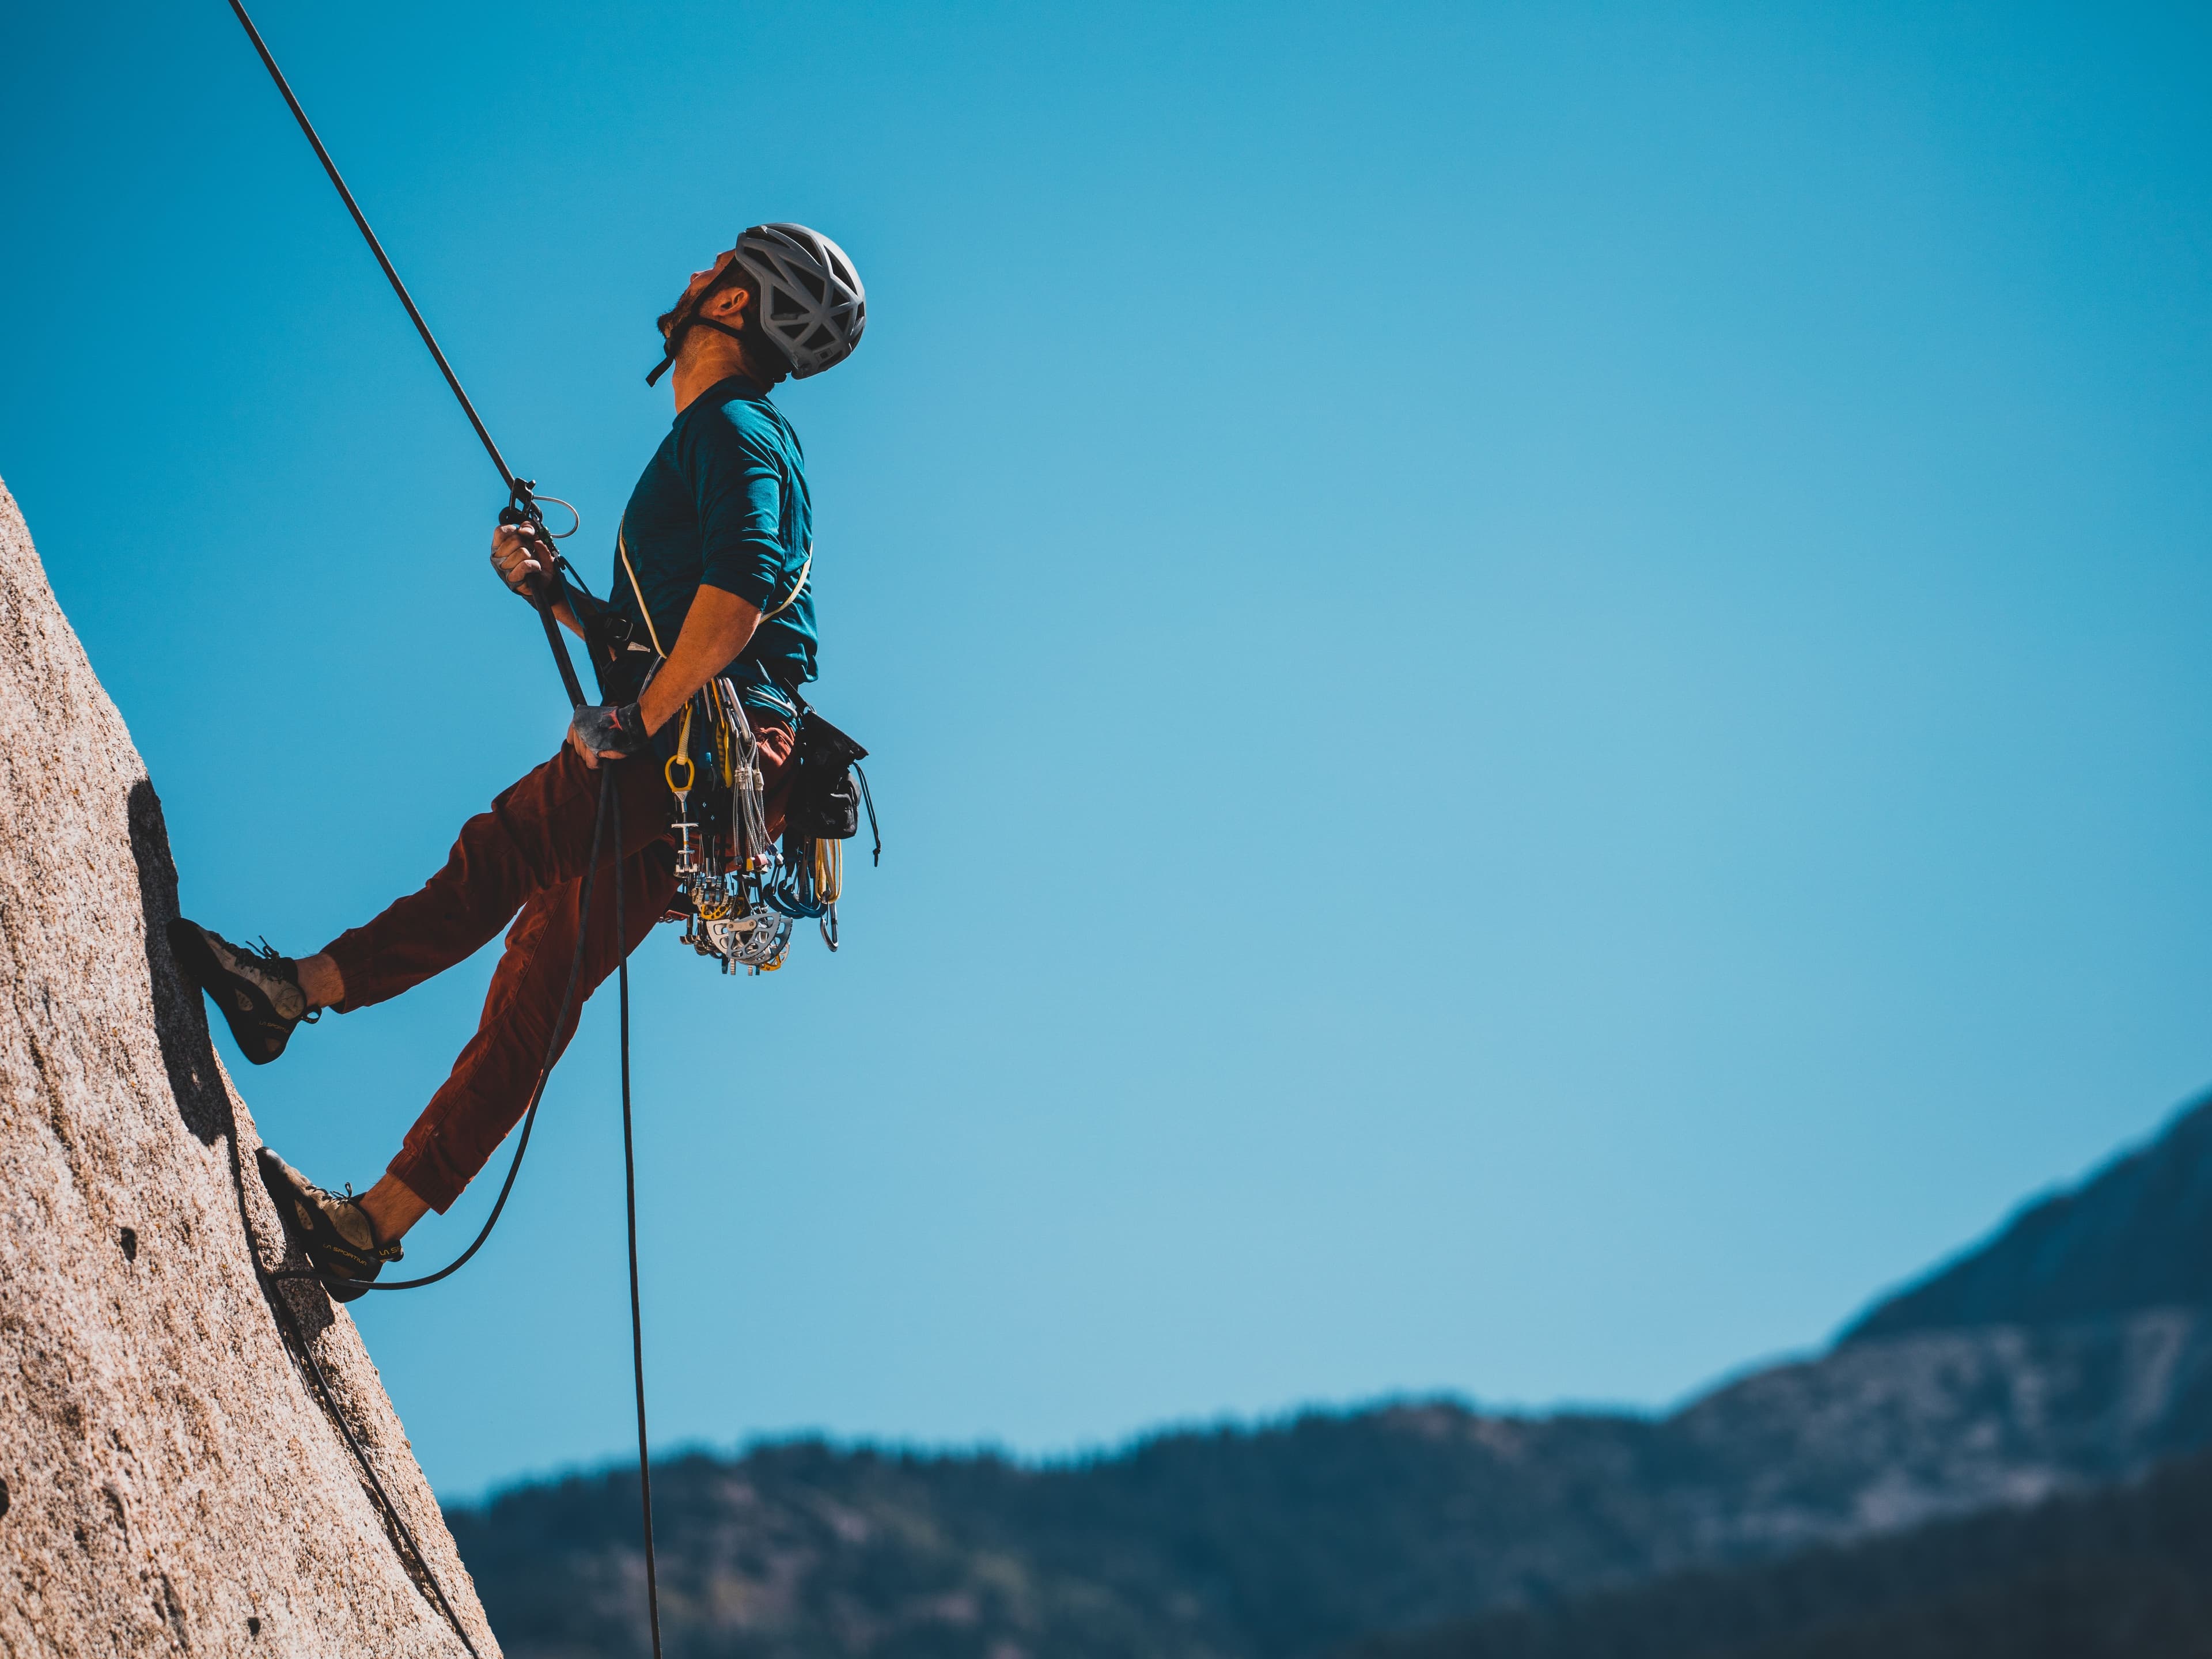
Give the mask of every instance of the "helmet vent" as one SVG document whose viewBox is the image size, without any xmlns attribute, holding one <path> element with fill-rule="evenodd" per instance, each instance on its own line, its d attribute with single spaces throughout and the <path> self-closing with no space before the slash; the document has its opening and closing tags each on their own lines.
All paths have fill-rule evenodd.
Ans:
<svg viewBox="0 0 2212 1659">
<path fill-rule="evenodd" d="M 760 285 L 758 315 L 790 359 L 794 376 L 804 379 L 841 361 L 856 347 L 866 325 L 865 290 L 850 260 L 834 242 L 804 226 L 787 222 L 752 226 L 739 238 L 735 258 Z"/>
</svg>

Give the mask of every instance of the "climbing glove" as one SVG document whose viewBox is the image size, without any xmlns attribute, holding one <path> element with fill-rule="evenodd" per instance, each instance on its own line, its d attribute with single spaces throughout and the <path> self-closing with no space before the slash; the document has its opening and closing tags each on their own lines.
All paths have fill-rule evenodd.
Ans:
<svg viewBox="0 0 2212 1659">
<path fill-rule="evenodd" d="M 620 705 L 587 705 L 578 708 L 572 720 L 571 732 L 579 745 L 599 759 L 627 758 L 644 751 L 650 742 L 636 702 Z"/>
</svg>

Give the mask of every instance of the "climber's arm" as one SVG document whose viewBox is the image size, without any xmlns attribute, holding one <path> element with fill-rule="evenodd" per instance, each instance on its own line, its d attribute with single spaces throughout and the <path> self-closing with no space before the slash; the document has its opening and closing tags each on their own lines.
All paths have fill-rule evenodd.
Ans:
<svg viewBox="0 0 2212 1659">
<path fill-rule="evenodd" d="M 638 700 L 646 730 L 652 733 L 682 708 L 690 697 L 724 669 L 748 644 L 762 617 L 759 609 L 750 602 L 719 587 L 702 586 L 696 592 L 672 652 Z"/>
</svg>

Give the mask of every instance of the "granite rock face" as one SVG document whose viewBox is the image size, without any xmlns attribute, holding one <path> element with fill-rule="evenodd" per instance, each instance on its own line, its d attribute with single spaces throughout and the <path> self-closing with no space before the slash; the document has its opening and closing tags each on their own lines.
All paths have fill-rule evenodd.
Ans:
<svg viewBox="0 0 2212 1659">
<path fill-rule="evenodd" d="M 176 882 L 160 805 L 126 730 L 58 608 L 13 498 L 0 489 L 0 1651 L 13 1658 L 168 1654 L 283 1656 L 495 1656 L 499 1650 L 435 1503 L 350 1319 L 311 1284 L 265 1285 L 256 1267 L 297 1267 L 252 1168 L 255 1128 L 210 1047 L 200 996 L 179 980 L 160 931 L 176 909 Z M 398 1514 L 379 1499 L 339 1429 L 341 1413 Z M 327 1383 L 319 1386 L 295 1343 L 306 1344 Z"/>
</svg>

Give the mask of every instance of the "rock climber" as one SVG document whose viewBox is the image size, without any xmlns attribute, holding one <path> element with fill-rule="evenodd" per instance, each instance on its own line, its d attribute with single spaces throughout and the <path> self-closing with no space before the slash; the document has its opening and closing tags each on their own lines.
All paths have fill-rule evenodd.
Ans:
<svg viewBox="0 0 2212 1659">
<path fill-rule="evenodd" d="M 555 1032 L 578 942 L 580 887 L 590 861 L 602 768 L 611 768 L 623 836 L 606 836 L 583 938 L 580 988 L 587 996 L 641 941 L 676 896 L 672 798 L 652 740 L 711 678 L 730 679 L 757 740 L 769 833 L 782 828 L 799 713 L 789 689 L 816 678 L 817 631 L 810 586 L 811 506 L 799 437 L 768 394 L 786 376 L 806 377 L 837 364 L 854 349 L 866 323 L 863 285 L 842 249 L 815 231 L 791 223 L 755 225 L 690 283 L 658 324 L 665 350 L 649 382 L 671 368 L 676 419 L 633 490 L 620 523 L 611 593 L 599 626 L 577 614 L 541 527 L 503 524 L 492 538 L 490 563 L 517 594 L 558 596 L 558 621 L 592 644 L 605 702 L 577 709 L 561 748 L 465 824 L 445 866 L 421 888 L 303 959 L 238 945 L 186 919 L 167 929 L 177 962 L 218 1006 L 249 1062 L 275 1060 L 301 1023 L 384 1002 L 465 958 L 507 927 L 478 1028 L 377 1182 L 360 1195 L 319 1188 L 264 1146 L 261 1173 L 288 1227 L 338 1300 L 351 1300 L 402 1254 L 401 1238 L 429 1210 L 447 1212 L 526 1110 L 546 1056 L 564 1049 L 580 1015 L 580 994 Z M 611 867 L 621 860 L 625 936 L 615 938 Z"/>
</svg>

